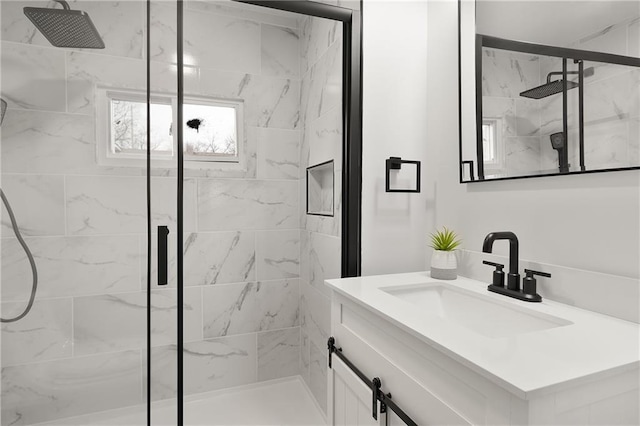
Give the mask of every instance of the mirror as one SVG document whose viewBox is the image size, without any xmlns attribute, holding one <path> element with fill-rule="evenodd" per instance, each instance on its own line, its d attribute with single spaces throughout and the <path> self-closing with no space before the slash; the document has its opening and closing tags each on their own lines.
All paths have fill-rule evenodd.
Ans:
<svg viewBox="0 0 640 426">
<path fill-rule="evenodd" d="M 640 1 L 509 1 L 459 0 L 460 146 L 460 175 L 463 182 L 635 169 L 640 168 Z"/>
</svg>

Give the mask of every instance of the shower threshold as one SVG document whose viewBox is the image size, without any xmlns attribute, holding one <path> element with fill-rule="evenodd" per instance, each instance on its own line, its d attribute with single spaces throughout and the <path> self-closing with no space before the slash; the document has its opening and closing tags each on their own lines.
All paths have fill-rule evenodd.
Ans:
<svg viewBox="0 0 640 426">
<path fill-rule="evenodd" d="M 185 426 L 203 425 L 284 425 L 288 426 L 309 425 L 325 425 L 326 421 L 307 387 L 299 375 L 285 379 L 281 379 L 195 395 L 185 397 Z M 121 426 L 146 426 L 146 410 L 144 405 L 96 413 L 38 424 L 44 426 L 75 426 L 98 425 Z M 176 425 L 176 402 L 168 400 L 152 403 L 152 425 Z"/>
</svg>

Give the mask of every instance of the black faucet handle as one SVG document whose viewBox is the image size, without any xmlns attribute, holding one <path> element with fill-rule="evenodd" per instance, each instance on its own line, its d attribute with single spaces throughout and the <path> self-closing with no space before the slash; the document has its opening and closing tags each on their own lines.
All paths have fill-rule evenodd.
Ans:
<svg viewBox="0 0 640 426">
<path fill-rule="evenodd" d="M 484 260 L 483 263 L 484 264 L 492 266 L 496 268 L 493 273 L 493 277 L 492 284 L 494 286 L 500 287 L 504 287 L 504 277 L 505 275 L 503 271 L 504 265 L 502 264 L 492 262 Z"/>
<path fill-rule="evenodd" d="M 541 276 L 544 277 L 551 278 L 551 274 L 549 273 L 538 271 L 527 269 L 525 269 L 524 272 L 525 272 L 527 277 L 530 278 L 531 278 L 535 275 Z"/>
<path fill-rule="evenodd" d="M 483 264 L 488 265 L 495 267 L 498 271 L 502 271 L 505 265 L 497 263 L 488 261 L 484 260 L 486 261 L 483 261 Z"/>
</svg>

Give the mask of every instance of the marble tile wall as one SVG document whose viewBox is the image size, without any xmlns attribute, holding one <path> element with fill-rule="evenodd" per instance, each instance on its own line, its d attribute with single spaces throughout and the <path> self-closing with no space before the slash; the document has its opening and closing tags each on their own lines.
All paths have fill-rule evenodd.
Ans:
<svg viewBox="0 0 640 426">
<path fill-rule="evenodd" d="M 1 134 L 2 187 L 13 206 L 22 231 L 35 256 L 40 278 L 37 300 L 31 313 L 21 321 L 2 325 L 2 425 L 24 425 L 142 403 L 148 390 L 156 400 L 175 396 L 176 325 L 175 254 L 175 170 L 154 169 L 152 183 L 152 225 L 170 225 L 170 285 L 152 292 L 152 389 L 145 389 L 146 341 L 146 215 L 144 169 L 133 167 L 107 167 L 96 164 L 95 85 L 145 90 L 145 2 L 71 1 L 71 7 L 87 11 L 104 38 L 107 49 L 95 51 L 52 48 L 22 13 L 22 2 L 1 2 L 2 96 L 9 104 Z M 300 54 L 304 31 L 295 17 L 228 2 L 185 1 L 186 54 L 185 85 L 186 94 L 243 99 L 245 104 L 245 142 L 248 161 L 243 169 L 187 167 L 185 185 L 184 255 L 185 269 L 185 391 L 189 394 L 300 374 L 310 367 L 300 368 L 302 347 L 309 351 L 300 330 L 304 320 L 299 304 L 311 299 L 314 313 L 307 316 L 309 330 L 318 349 L 328 327 L 326 293 L 308 294 L 311 284 L 298 278 L 309 232 L 300 232 L 301 184 L 307 162 L 301 155 L 303 130 L 301 108 L 302 76 L 315 71 L 321 84 L 309 97 L 319 122 L 335 109 L 336 97 L 328 92 L 335 85 L 334 62 L 315 58 L 312 64 Z M 28 299 L 31 278 L 25 256 L 11 231 L 5 210 L 1 217 L 2 316 L 18 315 Z M 168 1 L 152 3 L 152 90 L 175 91 L 175 12 Z M 316 126 L 317 138 L 341 137 L 328 118 Z M 338 241 L 338 223 L 316 224 Z M 155 243 L 152 238 L 152 282 L 156 283 Z M 323 47 L 316 37 L 308 41 Z M 318 250 L 327 250 L 325 241 Z"/>
<path fill-rule="evenodd" d="M 491 169 L 491 173 L 505 173 L 509 175 L 540 171 L 540 135 L 544 110 L 542 101 L 533 100 L 519 96 L 520 92 L 542 85 L 540 73 L 542 58 L 535 55 L 485 48 L 483 52 L 483 117 L 498 120 L 499 140 L 504 146 L 502 163 L 495 169 Z"/>
<path fill-rule="evenodd" d="M 326 344 L 330 331 L 330 292 L 323 280 L 340 277 L 341 267 L 342 145 L 342 26 L 335 22 L 318 18 L 305 18 L 301 23 L 301 72 L 302 76 L 301 99 L 301 125 L 303 134 L 300 155 L 300 191 L 302 201 L 306 196 L 306 167 L 334 160 L 334 217 L 307 215 L 303 207 L 300 216 L 300 276 L 301 374 L 321 408 L 326 412 L 327 398 L 327 367 Z"/>
</svg>

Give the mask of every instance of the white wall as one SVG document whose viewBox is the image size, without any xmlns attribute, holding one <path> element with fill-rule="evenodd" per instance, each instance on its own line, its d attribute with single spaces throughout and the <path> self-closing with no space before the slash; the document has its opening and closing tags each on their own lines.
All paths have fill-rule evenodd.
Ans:
<svg viewBox="0 0 640 426">
<path fill-rule="evenodd" d="M 427 178 L 432 172 L 426 164 L 429 143 L 426 113 L 430 102 L 427 92 L 427 3 L 411 1 L 377 1 L 365 0 L 363 7 L 363 141 L 362 271 L 363 275 L 423 270 L 425 266 L 427 232 L 432 226 L 431 217 L 434 210 L 434 194 Z M 385 193 L 385 160 L 391 156 L 399 156 L 407 160 L 422 160 L 422 192 L 418 194 Z M 457 129 L 452 129 L 448 139 L 454 139 Z"/>
<path fill-rule="evenodd" d="M 480 251 L 485 234 L 497 230 L 513 230 L 519 237 L 521 259 L 634 278 L 639 278 L 640 240 L 640 172 L 635 171 L 469 184 L 458 184 L 458 137 L 457 2 L 451 1 L 413 2 L 415 3 L 364 1 L 364 107 L 363 274 L 387 273 L 420 269 L 425 265 L 426 235 L 434 226 L 449 225 L 460 233 L 468 250 Z M 383 192 L 383 159 L 390 155 L 411 156 L 424 161 L 425 176 L 421 195 L 391 196 Z M 506 255 L 506 244 L 496 243 L 495 252 Z"/>
</svg>

